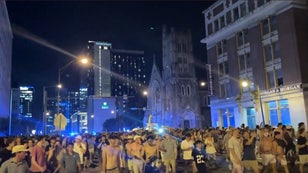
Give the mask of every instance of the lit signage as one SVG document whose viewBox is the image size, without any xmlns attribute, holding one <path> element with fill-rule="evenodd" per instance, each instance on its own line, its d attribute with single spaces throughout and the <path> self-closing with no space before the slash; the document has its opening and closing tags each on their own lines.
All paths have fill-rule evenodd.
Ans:
<svg viewBox="0 0 308 173">
<path fill-rule="evenodd" d="M 107 103 L 108 102 L 103 102 L 102 106 L 100 107 L 103 109 L 109 109 L 109 107 Z"/>
<path fill-rule="evenodd" d="M 278 88 L 272 89 L 265 91 L 261 92 L 261 95 L 266 95 L 278 93 L 282 92 L 286 92 L 288 91 L 300 89 L 302 88 L 302 84 L 292 84 L 294 85 L 289 85 L 280 87 Z"/>
<path fill-rule="evenodd" d="M 26 87 L 20 87 L 20 90 L 28 90 L 30 88 Z"/>
</svg>

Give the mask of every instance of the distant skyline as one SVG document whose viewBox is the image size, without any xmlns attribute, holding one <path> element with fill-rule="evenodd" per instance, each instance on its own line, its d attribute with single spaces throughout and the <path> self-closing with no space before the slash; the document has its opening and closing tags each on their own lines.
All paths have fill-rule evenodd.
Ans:
<svg viewBox="0 0 308 173">
<path fill-rule="evenodd" d="M 72 60 L 72 57 L 24 38 L 15 33 L 22 31 L 26 35 L 44 42 L 51 46 L 59 47 L 65 51 L 78 56 L 87 53 L 87 42 L 91 40 L 104 41 L 112 43 L 114 48 L 121 49 L 128 49 L 145 51 L 145 58 L 149 59 L 151 68 L 153 54 L 156 55 L 157 62 L 161 65 L 161 29 L 163 24 L 175 27 L 187 28 L 191 30 L 193 37 L 193 43 L 195 58 L 204 63 L 206 62 L 206 46 L 199 41 L 204 37 L 204 18 L 202 13 L 213 1 L 171 2 L 124 2 L 84 1 L 61 1 L 57 2 L 51 1 L 22 1 L 6 1 L 11 24 L 14 32 L 12 59 L 12 86 L 15 87 L 22 85 L 31 85 L 35 87 L 34 108 L 34 117 L 39 118 L 42 113 L 42 90 L 43 86 L 57 85 L 57 70 L 68 62 Z M 77 66 L 72 65 L 62 79 L 68 81 L 65 87 L 71 89 L 77 89 L 79 80 Z M 195 70 L 200 74 L 200 69 Z"/>
</svg>

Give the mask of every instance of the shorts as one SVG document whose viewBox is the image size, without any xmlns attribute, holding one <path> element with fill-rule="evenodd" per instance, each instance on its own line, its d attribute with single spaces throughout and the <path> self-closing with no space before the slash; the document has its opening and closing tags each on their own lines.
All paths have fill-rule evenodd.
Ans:
<svg viewBox="0 0 308 173">
<path fill-rule="evenodd" d="M 272 164 L 276 163 L 276 160 L 274 155 L 272 154 L 263 154 L 261 155 L 262 159 L 262 164 L 265 166 L 267 166 L 269 163 Z"/>
<path fill-rule="evenodd" d="M 280 158 L 277 157 L 277 161 L 283 166 L 287 165 L 287 161 L 285 155 Z"/>
<path fill-rule="evenodd" d="M 303 164 L 308 163 L 308 154 L 304 155 L 299 155 L 299 160 L 301 164 Z"/>
<path fill-rule="evenodd" d="M 133 166 L 132 159 L 128 159 L 127 162 L 127 167 L 129 171 L 133 171 Z"/>
<path fill-rule="evenodd" d="M 243 160 L 242 163 L 243 161 L 243 166 L 247 169 L 249 170 L 254 169 L 258 169 L 258 164 L 257 160 Z"/>
</svg>

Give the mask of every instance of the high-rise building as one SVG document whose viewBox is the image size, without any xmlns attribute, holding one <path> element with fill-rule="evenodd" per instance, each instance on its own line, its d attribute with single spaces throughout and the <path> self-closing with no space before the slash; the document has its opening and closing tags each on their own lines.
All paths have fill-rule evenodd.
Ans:
<svg viewBox="0 0 308 173">
<path fill-rule="evenodd" d="M 109 97 L 111 96 L 111 76 L 110 72 L 111 60 L 111 50 L 112 46 L 111 43 L 103 42 L 89 41 L 88 47 L 89 53 L 89 55 L 92 59 L 93 67 L 89 70 L 90 74 L 85 77 L 90 78 L 85 80 L 84 81 L 88 83 L 87 85 L 89 93 L 87 94 L 91 95 L 95 95 Z"/>
<path fill-rule="evenodd" d="M 116 99 L 116 110 L 114 114 L 117 117 L 130 117 L 136 122 L 136 117 L 143 117 L 143 111 L 134 111 L 137 109 L 142 109 L 145 105 L 145 98 L 142 94 L 142 91 L 147 88 L 145 87 L 149 78 L 149 72 L 146 66 L 146 59 L 144 56 L 144 51 L 130 50 L 116 49 L 112 48 L 112 44 L 110 43 L 95 41 L 89 41 L 88 49 L 89 55 L 92 59 L 93 67 L 89 69 L 83 74 L 81 79 L 82 87 L 87 89 L 88 96 L 95 96 L 90 98 L 104 98 L 108 99 L 112 97 Z M 88 107 L 88 120 L 93 120 L 91 117 L 95 108 Z M 83 103 L 87 100 L 87 103 L 91 103 L 95 101 L 84 98 Z M 87 104 L 90 106 L 95 106 L 95 104 Z M 94 118 L 97 119 L 98 115 L 94 115 Z M 140 125 L 142 125 L 142 118 L 140 120 Z"/>
<path fill-rule="evenodd" d="M 163 59 L 163 71 L 159 70 L 154 62 L 148 91 L 149 93 L 147 104 L 147 110 L 144 119 L 144 124 L 150 119 L 154 124 L 179 128 L 200 128 L 201 126 L 198 84 L 195 74 L 195 68 L 192 43 L 192 36 L 190 30 L 182 29 L 168 28 L 164 25 L 162 38 L 163 42 L 162 44 L 163 54 L 162 61 Z"/>
<path fill-rule="evenodd" d="M 33 113 L 33 105 L 34 87 L 32 86 L 21 86 L 19 87 L 20 93 L 20 113 L 23 117 L 30 118 L 32 117 Z"/>
<path fill-rule="evenodd" d="M 145 86 L 148 78 L 148 73 L 146 67 L 146 61 L 143 51 L 127 50 L 117 49 L 113 49 L 111 43 L 102 42 L 96 41 L 89 41 L 89 55 L 93 60 L 93 68 L 89 71 L 93 73 L 91 75 L 87 75 L 82 79 L 83 85 L 87 87 L 89 95 L 93 95 L 106 97 L 115 96 L 133 96 L 141 92 L 140 89 Z"/>
<path fill-rule="evenodd" d="M 10 104 L 11 82 L 11 78 L 12 50 L 12 41 L 13 35 L 11 30 L 9 18 L 5 1 L 1 0 L 3 1 L 0 1 L 0 24 L 1 22 L 0 29 L 0 62 L 0 118 L 8 118 L 10 114 Z M 5 131 L 8 129 L 4 129 L 0 128 L 0 131 Z M 1 126 L 6 128 L 8 126 Z"/>
<path fill-rule="evenodd" d="M 290 0 L 286 1 L 266 0 L 252 0 L 246 1 L 232 0 L 219 0 L 207 9 L 203 11 L 205 22 L 205 37 L 201 42 L 206 43 L 207 47 L 208 63 L 211 67 L 210 72 L 212 76 L 210 80 L 211 86 L 210 85 L 212 95 L 210 100 L 212 123 L 213 127 L 220 126 L 226 127 L 231 126 L 235 127 L 239 126 L 243 123 L 252 128 L 260 124 L 269 124 L 275 126 L 280 122 L 286 125 L 291 125 L 296 128 L 299 122 L 305 122 L 307 125 L 308 103 L 308 96 L 307 87 L 308 77 L 307 75 L 308 65 L 307 61 L 308 51 L 307 47 L 308 43 L 308 11 L 308 1 L 304 0 Z"/>
</svg>

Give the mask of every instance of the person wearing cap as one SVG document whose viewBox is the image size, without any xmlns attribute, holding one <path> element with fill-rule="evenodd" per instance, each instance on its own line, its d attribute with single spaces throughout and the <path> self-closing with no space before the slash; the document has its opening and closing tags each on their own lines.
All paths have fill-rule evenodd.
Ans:
<svg viewBox="0 0 308 173">
<path fill-rule="evenodd" d="M 121 150 L 118 144 L 119 144 L 119 138 L 115 134 L 111 134 L 108 138 L 110 144 L 102 149 L 102 172 L 100 173 L 120 173 L 120 166 L 121 154 Z"/>
<path fill-rule="evenodd" d="M 17 145 L 13 147 L 12 152 L 13 157 L 10 159 L 4 162 L 0 168 L 0 173 L 30 173 L 30 171 L 26 161 L 23 159 L 25 159 L 26 153 L 29 150 L 23 145 Z"/>
<path fill-rule="evenodd" d="M 82 142 L 82 138 L 81 135 L 77 135 L 75 138 L 74 146 L 73 147 L 73 151 L 79 154 L 80 162 L 81 170 L 84 166 L 84 155 L 86 151 L 86 144 Z"/>
<path fill-rule="evenodd" d="M 33 173 L 41 173 L 46 171 L 47 167 L 45 151 L 44 147 L 45 141 L 45 137 L 43 136 L 38 136 L 37 138 L 38 142 L 36 144 L 32 149 L 30 153 L 31 155 L 31 162 L 30 171 Z"/>
<path fill-rule="evenodd" d="M 192 139 L 191 140 L 191 135 L 192 134 L 188 133 L 184 136 L 186 136 L 185 141 L 184 139 L 181 143 L 181 149 L 183 153 L 183 158 L 185 167 L 184 172 L 188 172 L 193 169 L 193 164 L 192 166 L 193 162 L 192 151 L 194 147 L 194 143 Z"/>
<path fill-rule="evenodd" d="M 129 151 L 131 154 L 133 158 L 132 160 L 133 168 L 133 172 L 136 173 L 143 173 L 144 171 L 144 166 L 145 162 L 143 158 L 143 149 L 142 145 L 141 136 L 137 135 L 135 136 L 134 137 L 134 141 L 131 146 Z"/>
<path fill-rule="evenodd" d="M 266 170 L 270 169 L 268 165 L 269 164 L 271 165 L 272 171 L 270 172 L 277 173 L 276 160 L 274 155 L 273 154 L 273 138 L 268 130 L 269 129 L 264 129 L 263 138 L 262 136 L 260 146 L 260 150 L 262 161 L 262 165 L 264 166 L 264 170 Z"/>
</svg>

